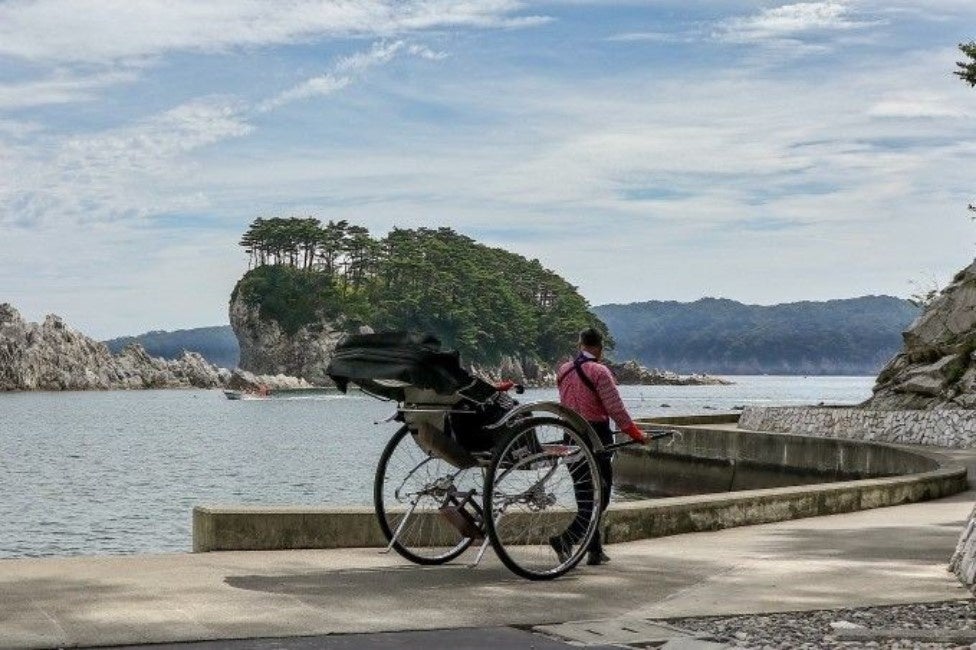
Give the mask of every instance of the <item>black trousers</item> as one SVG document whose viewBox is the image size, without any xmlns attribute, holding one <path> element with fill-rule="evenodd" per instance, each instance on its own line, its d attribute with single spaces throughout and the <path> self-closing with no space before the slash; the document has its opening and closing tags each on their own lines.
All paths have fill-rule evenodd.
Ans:
<svg viewBox="0 0 976 650">
<path fill-rule="evenodd" d="M 569 468 L 574 481 L 574 491 L 578 510 L 577 515 L 562 535 L 564 540 L 573 546 L 584 537 L 594 506 L 594 487 L 585 463 L 579 462 Z M 604 511 L 610 502 L 612 483 L 612 453 L 598 453 L 596 459 L 602 488 L 601 493 L 600 514 Z M 589 422 L 604 445 L 612 444 L 614 440 L 609 421 Z M 589 551 L 594 552 L 602 550 L 601 532 L 599 526 L 588 547 Z"/>
</svg>

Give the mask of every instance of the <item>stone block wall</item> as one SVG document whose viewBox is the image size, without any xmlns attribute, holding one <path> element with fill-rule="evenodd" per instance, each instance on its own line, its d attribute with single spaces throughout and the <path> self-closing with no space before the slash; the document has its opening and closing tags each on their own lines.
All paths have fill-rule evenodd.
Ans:
<svg viewBox="0 0 976 650">
<path fill-rule="evenodd" d="M 976 412 L 966 410 L 902 411 L 888 411 L 853 408 L 819 407 L 746 407 L 739 420 L 739 428 L 749 430 L 788 433 L 837 438 L 843 438 L 895 443 L 932 445 L 960 448 L 976 447 Z"/>
</svg>

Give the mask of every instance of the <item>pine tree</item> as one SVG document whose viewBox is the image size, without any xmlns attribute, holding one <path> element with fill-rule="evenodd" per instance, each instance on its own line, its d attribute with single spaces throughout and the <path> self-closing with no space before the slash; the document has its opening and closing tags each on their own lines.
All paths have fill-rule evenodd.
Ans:
<svg viewBox="0 0 976 650">
<path fill-rule="evenodd" d="M 961 68 L 953 73 L 961 78 L 972 87 L 976 87 L 976 41 L 971 41 L 967 44 L 960 44 L 958 48 L 968 57 L 968 61 L 957 62 L 957 66 Z"/>
<path fill-rule="evenodd" d="M 972 87 L 976 87 L 976 41 L 971 41 L 967 44 L 960 44 L 959 47 L 963 54 L 967 56 L 969 60 L 965 61 L 957 62 L 957 66 L 961 68 L 953 73 L 961 78 Z M 976 212 L 976 205 L 969 204 L 969 210 Z"/>
</svg>

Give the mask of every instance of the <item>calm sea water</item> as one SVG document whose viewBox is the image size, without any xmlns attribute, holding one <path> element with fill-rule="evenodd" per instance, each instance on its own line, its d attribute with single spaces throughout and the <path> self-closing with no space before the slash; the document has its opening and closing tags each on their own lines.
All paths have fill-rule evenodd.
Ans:
<svg viewBox="0 0 976 650">
<path fill-rule="evenodd" d="M 88 392 L 0 394 L 0 557 L 188 551 L 191 545 L 191 507 L 202 504 L 370 504 L 373 472 L 380 453 L 397 423 L 373 425 L 393 412 L 393 405 L 361 395 L 331 395 L 258 401 L 229 401 L 218 391 L 180 391 Z M 691 387 L 621 387 L 621 391 L 634 415 L 672 415 L 726 411 L 742 405 L 853 403 L 869 397 L 873 377 L 771 377 L 734 377 L 735 385 Z M 520 401 L 553 399 L 554 390 L 531 390 Z"/>
</svg>

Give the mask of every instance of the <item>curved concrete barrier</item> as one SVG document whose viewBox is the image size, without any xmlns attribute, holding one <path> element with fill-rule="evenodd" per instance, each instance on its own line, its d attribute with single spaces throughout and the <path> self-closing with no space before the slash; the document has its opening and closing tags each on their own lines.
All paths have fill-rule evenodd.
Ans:
<svg viewBox="0 0 976 650">
<path fill-rule="evenodd" d="M 938 469 L 938 462 L 924 455 L 889 445 L 867 443 L 863 441 L 800 435 L 783 435 L 743 430 L 727 426 L 720 428 L 701 424 L 731 424 L 727 417 L 725 422 L 699 422 L 700 418 L 693 418 L 695 427 L 682 427 L 682 433 L 667 444 L 656 443 L 648 448 L 630 447 L 621 450 L 615 462 L 615 483 L 657 496 L 672 496 L 737 491 L 914 474 Z M 669 418 L 668 424 L 682 425 L 681 418 Z M 644 420 L 644 424 L 665 424 L 660 420 Z"/>
<path fill-rule="evenodd" d="M 744 491 L 720 494 L 706 494 L 613 504 L 605 516 L 606 538 L 608 542 L 619 542 L 691 532 L 697 532 L 848 512 L 896 505 L 945 497 L 967 489 L 966 470 L 963 466 L 948 465 L 935 470 L 915 475 Z"/>
<path fill-rule="evenodd" d="M 775 488 L 704 494 L 616 503 L 605 514 L 604 525 L 608 543 L 855 511 L 938 498 L 966 490 L 966 468 L 934 452 L 924 452 L 875 443 L 743 431 L 715 426 L 735 421 L 735 415 L 649 419 L 642 422 L 679 426 L 684 435 L 671 451 L 710 460 L 731 459 L 738 464 L 786 465 L 866 475 L 871 478 Z M 377 547 L 386 545 L 371 508 L 264 507 L 244 506 L 197 506 L 193 512 L 193 551 L 198 552 L 229 550 L 263 550 L 352 547 Z M 654 452 L 628 452 L 627 463 L 644 453 Z"/>
</svg>

